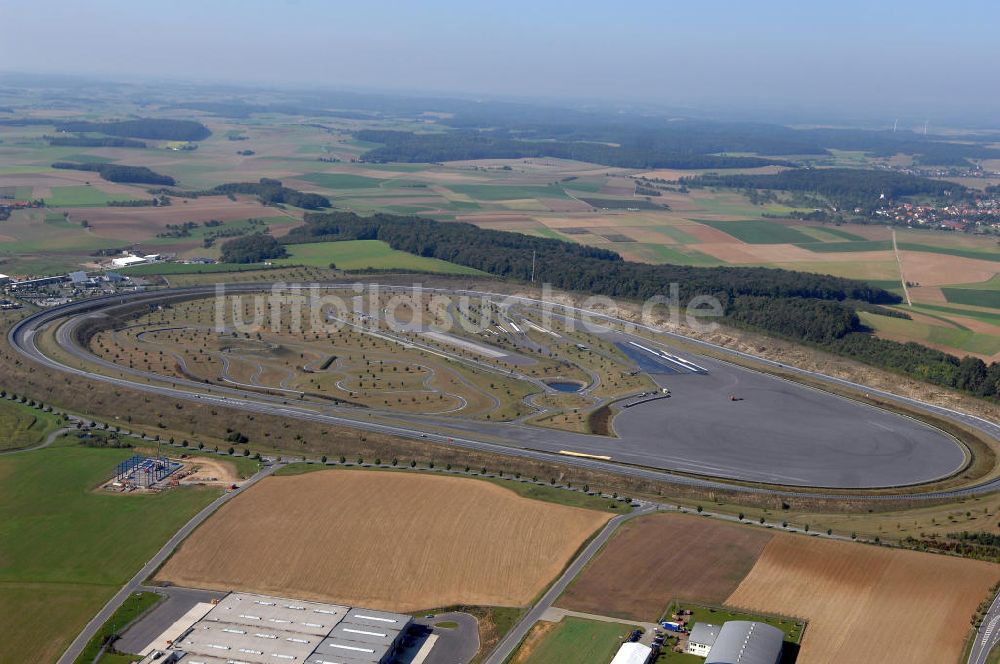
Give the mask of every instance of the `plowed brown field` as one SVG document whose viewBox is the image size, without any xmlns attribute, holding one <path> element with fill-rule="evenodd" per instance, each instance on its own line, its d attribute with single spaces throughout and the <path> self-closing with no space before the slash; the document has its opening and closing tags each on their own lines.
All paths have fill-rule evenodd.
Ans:
<svg viewBox="0 0 1000 664">
<path fill-rule="evenodd" d="M 583 542 L 610 518 L 608 514 L 523 498 L 506 489 L 480 480 L 403 473 L 326 470 L 296 476 L 267 478 L 245 494 L 231 501 L 189 537 L 162 569 L 157 578 L 183 585 L 216 589 L 237 589 L 404 611 L 458 604 L 514 606 L 527 605 L 562 569 Z"/>
<path fill-rule="evenodd" d="M 750 570 L 773 534 L 762 529 L 714 522 L 701 517 L 659 514 L 635 519 L 622 526 L 602 551 L 573 583 L 556 603 L 560 607 L 591 613 L 645 621 L 657 620 L 672 599 L 720 603 L 735 589 Z"/>
<path fill-rule="evenodd" d="M 856 662 L 906 662 L 910 664 L 937 664 L 957 661 L 969 631 L 969 619 L 994 582 L 1000 580 L 1000 565 L 922 553 L 783 535 L 774 537 L 753 569 L 725 603 L 740 608 L 800 617 L 808 620 L 797 664 Z"/>
</svg>

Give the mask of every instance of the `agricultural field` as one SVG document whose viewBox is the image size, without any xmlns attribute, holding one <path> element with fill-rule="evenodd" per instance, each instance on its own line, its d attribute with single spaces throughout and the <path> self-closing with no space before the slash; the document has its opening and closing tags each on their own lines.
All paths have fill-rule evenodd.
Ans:
<svg viewBox="0 0 1000 664">
<path fill-rule="evenodd" d="M 532 628 L 519 649 L 510 660 L 510 664 L 563 664 L 570 661 L 576 664 L 605 664 L 611 660 L 623 641 L 627 639 L 634 627 L 628 624 L 603 622 L 567 616 L 557 623 L 540 621 Z"/>
<path fill-rule="evenodd" d="M 901 661 L 932 664 L 957 661 L 968 635 L 969 618 L 1000 577 L 1000 565 L 914 552 L 777 534 L 769 543 L 755 566 L 725 604 L 747 610 L 793 615 L 808 620 L 798 660 L 800 664 L 852 661 Z"/>
<path fill-rule="evenodd" d="M 631 520 L 617 531 L 614 537 L 557 601 L 556 606 L 578 611 L 647 622 L 658 621 L 671 601 L 695 601 L 720 604 L 735 590 L 772 537 L 772 533 L 765 530 L 716 523 L 704 518 L 660 514 Z"/>
<path fill-rule="evenodd" d="M 218 257 L 218 243 L 203 245 L 208 230 L 200 226 L 184 237 L 156 237 L 170 224 L 219 220 L 231 231 L 253 219 L 263 219 L 269 232 L 280 237 L 302 220 L 302 209 L 265 207 L 249 196 L 176 199 L 166 208 L 105 207 L 109 200 L 148 198 L 145 187 L 103 182 L 93 173 L 49 168 L 56 160 L 79 160 L 143 166 L 177 179 L 179 188 L 199 190 L 230 182 L 250 182 L 266 177 L 330 198 L 334 208 L 369 213 L 413 214 L 583 243 L 616 251 L 630 261 L 698 266 L 745 265 L 775 267 L 860 278 L 902 294 L 905 281 L 913 304 L 896 307 L 914 318 L 908 327 L 877 317 L 866 320 L 881 337 L 924 343 L 957 355 L 973 354 L 988 361 L 1000 358 L 996 298 L 986 293 L 1000 272 L 1000 250 L 994 238 L 939 231 L 898 229 L 898 253 L 893 251 L 891 229 L 878 225 L 836 225 L 785 219 L 792 212 L 811 212 L 783 200 L 754 204 L 740 192 L 708 189 L 684 190 L 675 184 L 679 178 L 711 172 L 703 170 L 638 171 L 551 158 L 466 160 L 433 164 L 376 164 L 357 161 L 373 145 L 356 140 L 350 132 L 369 127 L 427 131 L 427 125 L 404 120 L 361 121 L 331 118 L 320 124 L 278 123 L 267 117 L 248 122 L 201 117 L 213 133 L 193 150 L 174 150 L 168 143 L 152 141 L 147 149 L 50 147 L 41 140 L 45 127 L 0 127 L 0 190 L 19 197 L 44 198 L 50 208 L 39 215 L 69 213 L 63 221 L 47 224 L 26 220 L 21 212 L 0 225 L 0 269 L 9 274 L 44 274 L 93 265 L 94 251 L 134 243 L 152 252 L 176 254 L 179 258 Z M 327 244 L 292 249 L 293 258 L 282 260 L 326 268 L 331 262 L 346 270 L 381 269 L 467 273 L 465 269 L 423 259 Z M 859 152 L 835 151 L 822 165 L 864 166 L 872 161 Z M 770 166 L 730 172 L 776 173 L 784 167 Z M 660 196 L 637 195 L 637 185 L 658 189 Z"/>
<path fill-rule="evenodd" d="M 705 517 L 661 514 L 632 520 L 621 529 L 556 602 L 559 607 L 641 621 L 657 620 L 673 603 L 696 609 L 697 619 L 719 621 L 732 612 L 768 616 L 788 616 L 807 622 L 797 662 L 811 663 L 879 659 L 934 663 L 956 660 L 968 635 L 968 620 L 1000 575 L 1000 565 L 951 557 L 791 535 L 753 526 L 717 523 Z M 795 621 L 772 619 L 794 642 L 802 632 Z"/>
<path fill-rule="evenodd" d="M 74 436 L 61 439 L 52 448 L 0 456 L 0 662 L 53 662 L 88 620 L 142 566 L 157 549 L 193 515 L 219 495 L 216 489 L 187 487 L 154 495 L 114 495 L 95 492 L 96 487 L 110 476 L 116 464 L 131 455 L 134 450 L 82 448 Z"/>
<path fill-rule="evenodd" d="M 611 516 L 606 513 L 527 499 L 493 484 L 470 479 L 407 473 L 330 470 L 266 479 L 222 508 L 183 544 L 156 576 L 160 580 L 193 587 L 239 589 L 402 611 L 459 604 L 503 606 L 526 606 L 561 570 L 582 543 Z"/>
<path fill-rule="evenodd" d="M 323 242 L 304 244 L 293 244 L 288 247 L 290 256 L 272 261 L 275 265 L 301 265 L 317 267 L 325 267 L 336 266 L 336 269 L 348 271 L 379 270 L 392 270 L 467 275 L 474 274 L 483 275 L 477 270 L 438 259 L 427 258 L 391 249 L 386 243 L 376 240 L 355 240 L 343 242 Z"/>
</svg>

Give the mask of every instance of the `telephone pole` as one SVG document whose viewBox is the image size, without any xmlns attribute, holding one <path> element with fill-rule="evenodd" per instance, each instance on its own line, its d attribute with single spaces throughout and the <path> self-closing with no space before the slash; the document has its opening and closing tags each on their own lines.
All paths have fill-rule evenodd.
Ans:
<svg viewBox="0 0 1000 664">
<path fill-rule="evenodd" d="M 535 274 L 536 254 L 536 250 L 533 250 L 532 255 L 531 278 L 530 280 L 533 284 L 535 280 Z"/>
</svg>

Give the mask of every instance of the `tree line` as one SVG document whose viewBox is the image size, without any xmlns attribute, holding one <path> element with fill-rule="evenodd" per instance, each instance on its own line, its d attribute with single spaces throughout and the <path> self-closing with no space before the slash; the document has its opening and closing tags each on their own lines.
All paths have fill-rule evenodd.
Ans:
<svg viewBox="0 0 1000 664">
<path fill-rule="evenodd" d="M 73 162 L 56 162 L 51 164 L 51 168 L 90 171 L 98 173 L 102 179 L 113 182 L 120 183 L 150 184 L 154 185 L 173 186 L 175 182 L 174 178 L 157 173 L 145 166 L 133 166 L 92 162 L 81 163 Z"/>
<path fill-rule="evenodd" d="M 744 168 L 787 163 L 759 157 L 729 156 L 699 153 L 640 140 L 621 144 L 558 140 L 532 141 L 480 132 L 458 131 L 430 134 L 385 130 L 361 130 L 354 135 L 360 140 L 383 144 L 361 155 L 363 160 L 369 162 L 406 162 L 421 163 L 494 158 L 562 158 L 618 167 L 652 169 L 657 168 Z"/>
<path fill-rule="evenodd" d="M 424 218 L 379 214 L 366 217 L 340 212 L 305 215 L 306 225 L 293 229 L 283 241 L 287 243 L 364 239 L 381 240 L 398 250 L 468 266 L 499 277 L 527 281 L 534 274 L 536 281 L 550 283 L 557 288 L 635 300 L 670 295 L 670 284 L 678 284 L 679 302 L 683 307 L 698 295 L 712 295 L 722 303 L 725 322 L 824 349 L 925 381 L 993 399 L 1000 397 L 1000 362 L 988 365 L 978 358 L 954 356 L 913 343 L 903 343 L 877 338 L 860 323 L 856 307 L 900 303 L 897 295 L 858 280 L 771 268 L 650 265 L 625 261 L 615 252 L 560 240 L 479 228 L 467 223 L 444 223 Z"/>
<path fill-rule="evenodd" d="M 764 175 L 742 174 L 710 174 L 681 178 L 681 182 L 688 187 L 719 187 L 756 190 L 774 190 L 816 193 L 825 197 L 840 209 L 852 210 L 858 208 L 868 212 L 889 200 L 917 196 L 957 200 L 968 196 L 968 189 L 960 184 L 886 170 L 835 168 L 824 169 L 799 169 Z"/>
<path fill-rule="evenodd" d="M 158 118 L 139 118 L 126 120 L 97 122 L 93 121 L 75 121 L 55 122 L 58 131 L 73 133 L 95 133 L 128 138 L 142 138 L 158 140 L 199 141 L 210 137 L 211 131 L 204 125 L 198 121 Z"/>
<path fill-rule="evenodd" d="M 113 147 L 136 148 L 147 148 L 146 142 L 127 138 L 104 136 L 106 137 L 74 136 L 44 136 L 51 146 L 74 147 Z"/>
<path fill-rule="evenodd" d="M 237 194 L 256 195 L 262 203 L 271 205 L 286 204 L 310 210 L 315 210 L 330 207 L 331 203 L 328 198 L 319 194 L 304 192 L 284 186 L 281 181 L 268 178 L 261 178 L 259 182 L 231 183 L 223 184 L 207 190 L 187 191 L 162 188 L 148 190 L 150 194 L 170 196 L 181 198 L 197 198 L 201 196 L 225 195 L 233 197 Z"/>
</svg>

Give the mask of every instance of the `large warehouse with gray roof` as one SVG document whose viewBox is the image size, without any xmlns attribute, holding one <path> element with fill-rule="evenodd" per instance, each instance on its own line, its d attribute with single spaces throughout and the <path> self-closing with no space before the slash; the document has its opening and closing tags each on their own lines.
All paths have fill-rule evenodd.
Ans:
<svg viewBox="0 0 1000 664">
<path fill-rule="evenodd" d="M 141 663 L 154 662 L 188 664 L 258 664 L 284 662 L 296 664 L 385 664 L 390 661 L 400 645 L 411 618 L 407 615 L 244 593 L 231 593 L 176 638 L 169 648 L 156 657 L 153 652 Z"/>
</svg>

